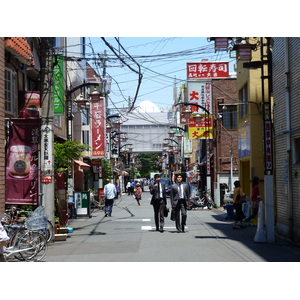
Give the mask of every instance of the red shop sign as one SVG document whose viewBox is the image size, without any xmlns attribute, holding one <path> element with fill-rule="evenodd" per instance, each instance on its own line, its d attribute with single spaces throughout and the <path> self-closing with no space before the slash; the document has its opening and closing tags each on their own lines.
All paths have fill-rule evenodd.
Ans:
<svg viewBox="0 0 300 300">
<path fill-rule="evenodd" d="M 229 69 L 228 62 L 200 62 L 198 63 L 187 63 L 187 78 L 190 79 L 213 78 L 225 78 L 229 77 Z"/>
</svg>

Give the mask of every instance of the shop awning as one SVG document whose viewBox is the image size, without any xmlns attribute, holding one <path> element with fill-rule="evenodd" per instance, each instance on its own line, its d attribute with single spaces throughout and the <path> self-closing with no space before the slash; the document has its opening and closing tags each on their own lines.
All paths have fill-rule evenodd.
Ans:
<svg viewBox="0 0 300 300">
<path fill-rule="evenodd" d="M 81 171 L 85 170 L 90 170 L 91 165 L 90 167 L 90 165 L 85 163 L 82 161 L 78 160 L 74 160 L 74 163 L 78 165 L 79 167 L 79 171 L 83 172 Z"/>
</svg>

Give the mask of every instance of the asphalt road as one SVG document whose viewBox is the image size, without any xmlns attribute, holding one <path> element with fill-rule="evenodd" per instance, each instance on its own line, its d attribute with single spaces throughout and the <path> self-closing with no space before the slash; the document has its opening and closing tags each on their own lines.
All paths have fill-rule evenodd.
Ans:
<svg viewBox="0 0 300 300">
<path fill-rule="evenodd" d="M 161 233 L 156 231 L 153 216 L 153 209 L 150 203 L 150 193 L 146 190 L 142 195 L 141 206 L 138 206 L 132 196 L 124 195 L 114 204 L 112 217 L 104 217 L 103 211 L 97 211 L 92 214 L 92 218 L 82 217 L 70 221 L 69 226 L 75 230 L 69 234 L 66 241 L 58 241 L 50 244 L 44 262 L 281 262 L 300 261 L 300 249 L 295 246 L 277 238 L 275 243 L 271 244 L 265 243 L 255 243 L 254 238 L 256 231 L 256 225 L 238 230 L 232 230 L 232 220 L 227 219 L 227 213 L 221 209 L 215 209 L 211 210 L 203 209 L 188 211 L 186 233 L 177 233 L 174 222 L 168 217 L 165 222 L 165 231 Z"/>
</svg>

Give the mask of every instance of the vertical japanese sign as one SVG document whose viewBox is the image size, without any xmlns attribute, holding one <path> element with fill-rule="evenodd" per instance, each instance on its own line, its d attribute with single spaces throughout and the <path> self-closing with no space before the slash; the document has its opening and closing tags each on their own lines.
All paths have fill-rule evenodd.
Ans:
<svg viewBox="0 0 300 300">
<path fill-rule="evenodd" d="M 100 100 L 98 95 L 94 96 L 91 97 L 98 97 L 98 101 L 92 99 L 91 108 L 92 122 L 91 120 L 92 142 L 92 153 L 91 157 L 92 159 L 101 158 L 105 157 L 105 138 L 106 140 L 105 133 L 106 124 L 105 117 L 105 102 L 103 97 L 100 97 Z"/>
<path fill-rule="evenodd" d="M 12 123 L 10 127 L 9 138 L 9 142 L 7 147 L 6 160 L 6 204 L 17 204 L 38 205 L 38 147 L 40 140 L 40 131 L 41 123 L 40 119 L 11 119 Z"/>
<path fill-rule="evenodd" d="M 212 91 L 211 82 L 193 81 L 188 81 L 188 99 L 190 103 L 202 106 L 205 110 L 199 107 L 191 105 L 190 110 L 194 112 L 198 112 L 202 117 L 201 121 L 198 124 L 193 117 L 189 119 L 189 125 L 188 129 L 189 135 L 189 139 L 213 139 L 213 129 L 212 106 Z M 210 113 L 208 115 L 207 111 Z"/>
<path fill-rule="evenodd" d="M 44 183 L 50 183 L 52 182 L 53 174 L 53 164 L 52 159 L 53 155 L 52 148 L 52 138 L 53 140 L 52 126 L 50 125 L 42 125 L 41 130 L 41 182 Z"/>
<path fill-rule="evenodd" d="M 265 120 L 264 123 L 264 144 L 265 154 L 264 152 L 265 158 L 265 171 L 270 171 L 270 173 L 273 169 L 273 165 L 272 146 L 272 126 L 271 121 L 267 120 Z"/>
<path fill-rule="evenodd" d="M 187 63 L 187 78 L 190 79 L 194 79 L 213 78 L 225 78 L 229 77 L 229 73 L 228 62 L 202 62 L 198 63 Z"/>
<path fill-rule="evenodd" d="M 54 115 L 64 115 L 64 101 L 63 72 L 63 62 L 62 55 L 55 55 L 53 59 L 53 107 Z"/>
</svg>

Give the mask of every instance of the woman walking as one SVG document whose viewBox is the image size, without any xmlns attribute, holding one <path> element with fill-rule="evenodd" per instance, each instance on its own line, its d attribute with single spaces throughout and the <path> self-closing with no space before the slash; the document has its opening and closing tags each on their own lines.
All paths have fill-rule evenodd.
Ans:
<svg viewBox="0 0 300 300">
<path fill-rule="evenodd" d="M 245 216 L 242 209 L 242 203 L 240 199 L 244 198 L 245 196 L 242 189 L 240 185 L 240 181 L 235 181 L 234 184 L 235 187 L 233 195 L 233 204 L 236 212 L 235 213 L 235 221 L 233 224 L 233 229 L 239 229 L 238 223 L 240 222 L 240 226 L 245 228 L 245 224 L 243 220 L 245 217 Z"/>
<path fill-rule="evenodd" d="M 259 208 L 260 195 L 259 188 L 259 178 L 256 176 L 254 176 L 252 180 L 252 186 L 251 199 L 251 203 L 252 213 L 249 217 L 244 220 L 245 222 L 249 222 L 250 220 L 255 218 L 257 216 Z"/>
</svg>

